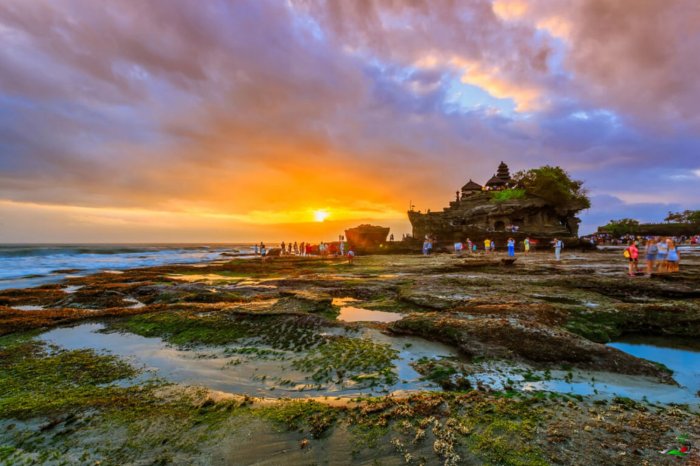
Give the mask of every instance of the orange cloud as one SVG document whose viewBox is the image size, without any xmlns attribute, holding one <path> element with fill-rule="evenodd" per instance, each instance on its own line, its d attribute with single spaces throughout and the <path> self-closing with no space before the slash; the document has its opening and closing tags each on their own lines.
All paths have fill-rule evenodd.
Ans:
<svg viewBox="0 0 700 466">
<path fill-rule="evenodd" d="M 495 0 L 492 5 L 493 10 L 496 15 L 502 19 L 507 20 L 512 20 L 522 18 L 528 11 L 528 3 L 523 0 Z"/>
<path fill-rule="evenodd" d="M 511 79 L 497 66 L 490 66 L 471 60 L 467 60 L 457 57 L 451 59 L 451 64 L 463 71 L 461 78 L 462 82 L 480 87 L 493 96 L 497 98 L 512 98 L 516 105 L 516 110 L 520 112 L 526 112 L 538 110 L 543 106 L 542 91 L 526 84 L 522 83 L 518 83 Z"/>
</svg>

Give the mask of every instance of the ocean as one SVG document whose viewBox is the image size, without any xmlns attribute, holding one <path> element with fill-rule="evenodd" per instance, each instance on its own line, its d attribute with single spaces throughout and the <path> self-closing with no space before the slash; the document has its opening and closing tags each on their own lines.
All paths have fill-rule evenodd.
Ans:
<svg viewBox="0 0 700 466">
<path fill-rule="evenodd" d="M 104 271 L 117 271 L 127 269 L 172 264 L 190 264 L 207 262 L 227 258 L 231 254 L 246 256 L 252 254 L 252 244 L 70 244 L 0 244 L 0 289 L 32 287 L 50 283 L 55 283 L 69 277 L 82 276 Z"/>
</svg>

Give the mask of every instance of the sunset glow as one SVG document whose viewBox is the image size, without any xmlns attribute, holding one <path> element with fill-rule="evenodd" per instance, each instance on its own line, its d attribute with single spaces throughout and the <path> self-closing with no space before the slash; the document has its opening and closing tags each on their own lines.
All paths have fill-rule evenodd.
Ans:
<svg viewBox="0 0 700 466">
<path fill-rule="evenodd" d="M 324 210 L 317 210 L 313 212 L 314 218 L 315 222 L 324 222 L 330 215 L 330 213 Z"/>
<path fill-rule="evenodd" d="M 365 223 L 391 226 L 397 236 L 411 231 L 405 215 L 410 203 L 418 209 L 442 209 L 469 178 L 484 183 L 502 159 L 515 171 L 547 164 L 560 165 L 587 184 L 594 207 L 583 214 L 582 234 L 611 218 L 637 216 L 642 220 L 659 221 L 670 211 L 698 208 L 697 155 L 700 151 L 700 94 L 692 77 L 700 71 L 695 41 L 687 40 L 700 26 L 691 2 L 648 2 L 629 8 L 625 2 L 512 0 L 448 2 L 341 2 L 333 9 L 325 1 L 209 1 L 206 9 L 198 2 L 93 2 L 8 0 L 0 5 L 0 33 L 7 52 L 0 54 L 0 241 L 53 240 L 77 237 L 101 242 L 106 236 L 141 241 L 186 241 L 196 238 L 251 240 L 298 235 L 338 236 L 346 228 Z M 71 214 L 62 221 L 56 217 L 59 208 Z"/>
</svg>

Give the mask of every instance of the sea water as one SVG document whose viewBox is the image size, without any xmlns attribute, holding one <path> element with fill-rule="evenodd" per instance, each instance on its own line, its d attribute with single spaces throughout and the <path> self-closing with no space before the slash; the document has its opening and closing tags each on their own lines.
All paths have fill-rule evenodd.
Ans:
<svg viewBox="0 0 700 466">
<path fill-rule="evenodd" d="M 83 275 L 106 271 L 118 271 L 126 269 L 173 264 L 188 264 L 211 261 L 228 257 L 228 254 L 250 255 L 253 251 L 251 244 L 74 244 L 70 245 L 52 244 L 15 244 L 9 245 L 0 245 L 0 289 L 32 287 L 44 284 L 57 282 L 67 277 Z"/>
</svg>

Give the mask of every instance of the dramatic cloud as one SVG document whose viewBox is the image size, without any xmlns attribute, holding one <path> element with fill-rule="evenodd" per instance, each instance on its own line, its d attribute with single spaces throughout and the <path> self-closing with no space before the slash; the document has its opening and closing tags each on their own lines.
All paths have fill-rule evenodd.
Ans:
<svg viewBox="0 0 700 466">
<path fill-rule="evenodd" d="M 0 210 L 0 241 L 22 240 L 35 223 L 44 218 L 46 241 L 79 233 L 82 239 L 125 236 L 132 240 L 186 239 L 235 239 L 276 238 L 291 231 L 322 235 L 366 219 L 393 225 L 398 233 L 409 230 L 402 216 L 411 201 L 421 208 L 442 208 L 466 179 L 487 180 L 501 159 L 517 170 L 547 163 L 561 165 L 586 182 L 595 198 L 584 228 L 593 228 L 598 208 L 613 218 L 645 205 L 649 212 L 699 207 L 700 91 L 695 77 L 700 70 L 700 7 L 693 1 L 576 0 L 565 4 L 540 0 L 348 1 L 276 0 L 225 1 L 151 0 L 136 2 L 69 0 L 8 0 L 0 3 Z M 319 208 L 329 209 L 335 223 L 303 226 Z"/>
</svg>

